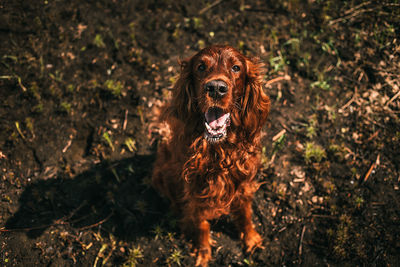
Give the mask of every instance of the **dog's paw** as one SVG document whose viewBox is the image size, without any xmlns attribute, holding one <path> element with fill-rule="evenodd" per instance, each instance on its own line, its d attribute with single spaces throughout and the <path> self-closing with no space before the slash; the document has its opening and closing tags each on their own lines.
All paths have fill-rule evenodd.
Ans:
<svg viewBox="0 0 400 267">
<path fill-rule="evenodd" d="M 208 265 L 208 263 L 211 258 L 211 247 L 202 247 L 204 248 L 197 249 L 196 252 L 196 262 L 195 266 L 207 267 Z"/>
<path fill-rule="evenodd" d="M 246 250 L 246 253 L 250 253 L 251 255 L 253 253 L 255 249 L 260 248 L 260 249 L 264 249 L 263 245 L 262 247 L 263 240 L 261 236 L 254 230 L 250 232 L 242 235 L 242 239 Z"/>
</svg>

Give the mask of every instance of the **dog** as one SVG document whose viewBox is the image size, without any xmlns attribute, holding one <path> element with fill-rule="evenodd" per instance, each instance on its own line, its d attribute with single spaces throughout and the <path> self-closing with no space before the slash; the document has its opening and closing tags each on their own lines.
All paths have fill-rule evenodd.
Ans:
<svg viewBox="0 0 400 267">
<path fill-rule="evenodd" d="M 261 147 L 261 130 L 266 122 L 270 107 L 270 100 L 263 90 L 263 64 L 256 58 L 248 58 L 231 46 L 215 45 L 203 49 L 190 58 L 182 61 L 180 75 L 173 88 L 171 101 L 163 107 L 159 120 L 169 125 L 170 132 L 159 145 L 152 178 L 153 185 L 161 194 L 169 199 L 174 210 L 181 215 L 181 224 L 183 232 L 192 239 L 196 256 L 196 266 L 207 266 L 211 256 L 210 220 L 216 219 L 223 215 L 232 214 L 246 251 L 251 252 L 256 248 L 262 248 L 262 238 L 256 231 L 252 222 L 252 204 L 253 196 L 260 186 L 255 177 L 260 167 Z"/>
</svg>

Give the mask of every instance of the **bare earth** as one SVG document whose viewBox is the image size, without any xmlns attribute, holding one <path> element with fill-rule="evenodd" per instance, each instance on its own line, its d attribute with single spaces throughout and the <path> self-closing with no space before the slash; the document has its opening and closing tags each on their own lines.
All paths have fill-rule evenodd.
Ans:
<svg viewBox="0 0 400 267">
<path fill-rule="evenodd" d="M 265 182 L 256 194 L 253 207 L 256 227 L 263 237 L 265 249 L 245 255 L 230 217 L 212 223 L 212 237 L 217 241 L 210 266 L 398 266 L 400 259 L 400 117 L 400 5 L 398 1 L 302 1 L 195 1 L 77 1 L 39 1 L 5 0 L 0 3 L 0 266 L 193 266 L 190 244 L 180 233 L 177 217 L 170 213 L 167 201 L 159 197 L 149 185 L 160 128 L 154 124 L 154 110 L 167 100 L 179 70 L 178 59 L 187 57 L 209 44 L 230 44 L 246 54 L 260 57 L 266 66 L 265 89 L 272 101 L 272 111 L 265 127 L 263 168 L 259 174 L 259 181 Z"/>
</svg>

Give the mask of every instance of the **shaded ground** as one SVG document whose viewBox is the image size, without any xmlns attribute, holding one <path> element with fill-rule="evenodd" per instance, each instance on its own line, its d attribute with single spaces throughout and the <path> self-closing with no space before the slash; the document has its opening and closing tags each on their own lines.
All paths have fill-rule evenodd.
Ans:
<svg viewBox="0 0 400 267">
<path fill-rule="evenodd" d="M 149 185 L 157 137 L 152 124 L 152 109 L 166 100 L 179 69 L 177 59 L 189 56 L 202 47 L 214 43 L 231 44 L 246 54 L 259 56 L 266 64 L 266 90 L 272 99 L 272 112 L 265 128 L 264 167 L 258 178 L 266 182 L 257 193 L 254 203 L 254 222 L 265 240 L 265 250 L 247 256 L 243 253 L 234 227 L 228 217 L 213 223 L 213 238 L 217 241 L 211 266 L 338 266 L 342 265 L 395 266 L 400 262 L 400 196 L 399 191 L 400 169 L 399 78 L 400 72 L 400 4 L 396 1 L 383 1 L 378 4 L 366 1 L 279 1 L 266 5 L 261 1 L 201 1 L 194 3 L 175 1 L 50 1 L 4 1 L 0 3 L 0 196 L 0 266 L 7 266 L 116 266 L 191 266 L 190 247 L 181 236 L 174 216 L 168 212 L 168 203 L 157 195 Z"/>
</svg>

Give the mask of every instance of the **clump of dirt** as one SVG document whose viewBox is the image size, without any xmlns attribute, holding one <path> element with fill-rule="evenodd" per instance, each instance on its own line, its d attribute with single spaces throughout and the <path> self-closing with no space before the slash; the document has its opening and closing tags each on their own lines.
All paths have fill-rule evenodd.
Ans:
<svg viewBox="0 0 400 267">
<path fill-rule="evenodd" d="M 35 1 L 3 1 L 0 5 L 0 101 L 0 265 L 5 266 L 45 265 L 50 266 L 80 265 L 85 266 L 190 266 L 194 264 L 189 243 L 181 235 L 175 215 L 169 212 L 168 203 L 151 188 L 150 180 L 158 136 L 153 131 L 154 109 L 167 101 L 179 70 L 178 59 L 187 57 L 209 44 L 230 44 L 248 55 L 258 56 L 266 65 L 266 90 L 272 101 L 272 109 L 265 129 L 262 169 L 258 177 L 264 184 L 256 194 L 253 207 L 255 225 L 264 238 L 265 249 L 248 256 L 243 252 L 234 226 L 229 217 L 212 223 L 213 238 L 217 241 L 210 266 L 332 265 L 395 265 L 400 261 L 399 250 L 400 198 L 399 189 L 400 93 L 399 89 L 400 63 L 400 7 L 396 0 L 374 3 L 370 1 L 277 1 L 267 5 L 261 1 L 131 1 Z"/>
</svg>

